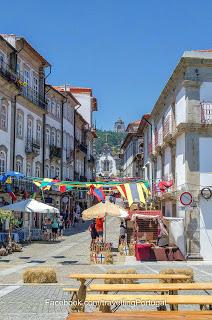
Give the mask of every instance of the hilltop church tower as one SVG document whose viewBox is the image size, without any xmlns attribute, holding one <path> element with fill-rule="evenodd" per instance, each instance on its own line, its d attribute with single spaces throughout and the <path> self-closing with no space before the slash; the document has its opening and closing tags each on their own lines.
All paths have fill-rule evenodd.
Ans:
<svg viewBox="0 0 212 320">
<path fill-rule="evenodd" d="M 120 118 L 115 122 L 114 129 L 114 131 L 117 132 L 125 132 L 125 125 L 124 121 Z"/>
</svg>

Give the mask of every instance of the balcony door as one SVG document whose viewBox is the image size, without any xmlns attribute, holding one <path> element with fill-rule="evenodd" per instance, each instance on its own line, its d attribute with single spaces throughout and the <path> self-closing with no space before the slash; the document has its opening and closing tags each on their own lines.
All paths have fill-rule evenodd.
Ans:
<svg viewBox="0 0 212 320">
<path fill-rule="evenodd" d="M 30 73 L 29 69 L 24 69 L 24 82 L 28 85 L 23 87 L 24 93 L 27 97 L 29 93 L 30 92 L 28 92 L 30 84 Z"/>
<path fill-rule="evenodd" d="M 33 120 L 29 118 L 28 117 L 27 124 L 27 139 L 31 141 L 33 137 Z"/>
</svg>

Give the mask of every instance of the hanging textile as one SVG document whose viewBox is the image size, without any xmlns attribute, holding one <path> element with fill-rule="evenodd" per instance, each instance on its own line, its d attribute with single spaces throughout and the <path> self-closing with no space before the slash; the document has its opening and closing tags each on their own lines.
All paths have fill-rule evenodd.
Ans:
<svg viewBox="0 0 212 320">
<path fill-rule="evenodd" d="M 123 198 L 124 197 L 126 199 L 127 199 L 127 195 L 125 187 L 125 185 L 117 185 L 117 190 L 119 191 Z"/>
<path fill-rule="evenodd" d="M 125 184 L 126 193 L 127 195 L 127 199 L 130 207 L 133 203 L 144 203 L 145 205 L 146 201 L 144 195 L 144 190 L 143 192 L 142 184 L 136 183 L 133 183 L 129 184 Z"/>
<path fill-rule="evenodd" d="M 95 196 L 99 202 L 104 201 L 106 196 L 105 195 L 105 194 L 102 187 L 98 188 L 96 188 L 92 185 L 91 187 L 90 185 L 90 193 L 89 191 L 90 195 L 91 195 Z"/>
<path fill-rule="evenodd" d="M 167 190 L 166 189 L 170 188 L 173 184 L 173 180 L 169 180 L 171 181 L 160 181 L 158 184 L 158 186 L 161 192 L 163 193 Z"/>
</svg>

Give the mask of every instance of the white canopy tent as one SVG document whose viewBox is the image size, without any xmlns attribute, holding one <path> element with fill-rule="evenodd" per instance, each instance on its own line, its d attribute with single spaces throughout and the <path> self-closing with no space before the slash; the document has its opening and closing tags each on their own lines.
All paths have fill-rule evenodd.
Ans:
<svg viewBox="0 0 212 320">
<path fill-rule="evenodd" d="M 21 212 L 34 213 L 32 212 L 41 213 L 59 213 L 59 210 L 56 208 L 45 204 L 36 200 L 32 199 L 26 199 L 28 200 L 23 200 L 0 208 L 3 210 L 7 210 L 12 211 Z"/>
<path fill-rule="evenodd" d="M 31 230 L 32 216 L 30 213 L 50 214 L 59 214 L 59 210 L 56 208 L 45 204 L 41 202 L 37 201 L 33 199 L 26 199 L 28 200 L 24 200 L 5 206 L 1 207 L 1 210 L 19 212 L 24 212 L 29 214 L 29 220 L 28 229 L 29 235 L 31 234 Z"/>
</svg>

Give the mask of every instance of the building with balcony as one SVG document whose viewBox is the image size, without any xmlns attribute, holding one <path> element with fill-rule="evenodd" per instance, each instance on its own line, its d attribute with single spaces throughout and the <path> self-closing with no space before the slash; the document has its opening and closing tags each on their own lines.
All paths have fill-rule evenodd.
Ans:
<svg viewBox="0 0 212 320">
<path fill-rule="evenodd" d="M 122 165 L 123 166 L 122 171 L 124 177 L 136 178 L 135 177 L 141 178 L 142 176 L 143 170 L 142 172 L 143 164 L 143 137 L 140 132 L 141 124 L 141 120 L 138 120 L 131 123 L 127 126 L 126 131 L 127 134 L 123 142 L 121 147 L 122 157 L 123 162 Z"/>
<path fill-rule="evenodd" d="M 92 161 L 92 159 L 95 155 L 94 154 L 94 139 L 97 138 L 95 126 L 94 127 L 93 112 L 98 111 L 97 99 L 93 95 L 92 89 L 88 88 L 74 87 L 70 85 L 62 85 L 57 87 L 62 93 L 66 92 L 66 94 L 73 97 L 78 103 L 75 112 L 74 116 L 75 122 L 75 129 L 74 127 L 75 135 L 75 150 L 78 152 L 74 152 L 75 162 L 74 160 L 75 171 L 77 175 L 81 175 L 87 178 L 88 182 L 94 180 L 95 176 L 95 161 Z M 79 173 L 83 170 L 83 174 Z"/>
<path fill-rule="evenodd" d="M 0 174 L 8 170 L 14 170 L 22 172 L 27 176 L 42 176 L 43 170 L 43 122 L 43 118 L 46 112 L 45 105 L 45 69 L 51 65 L 43 58 L 39 52 L 35 50 L 25 38 L 14 35 L 4 34 L 0 36 L 0 113 L 1 121 L 0 129 L 1 133 L 0 138 Z"/>
<path fill-rule="evenodd" d="M 212 204 L 211 189 L 212 181 L 212 153 L 208 150 L 212 150 L 212 50 L 186 51 L 183 55 L 153 108 L 149 122 L 144 129 L 144 166 L 145 178 L 150 180 L 154 196 L 159 198 L 162 206 L 163 212 L 166 216 L 183 218 L 185 225 L 185 247 L 188 257 L 193 258 L 197 258 L 201 257 L 206 260 L 212 260 L 212 228 L 210 215 Z M 180 197 L 183 192 L 189 192 L 192 197 L 192 202 L 190 206 L 183 205 L 180 201 Z M 161 181 L 170 185 L 164 193 L 158 186 Z M 208 196 L 204 196 L 203 188 L 207 188 Z"/>
</svg>

